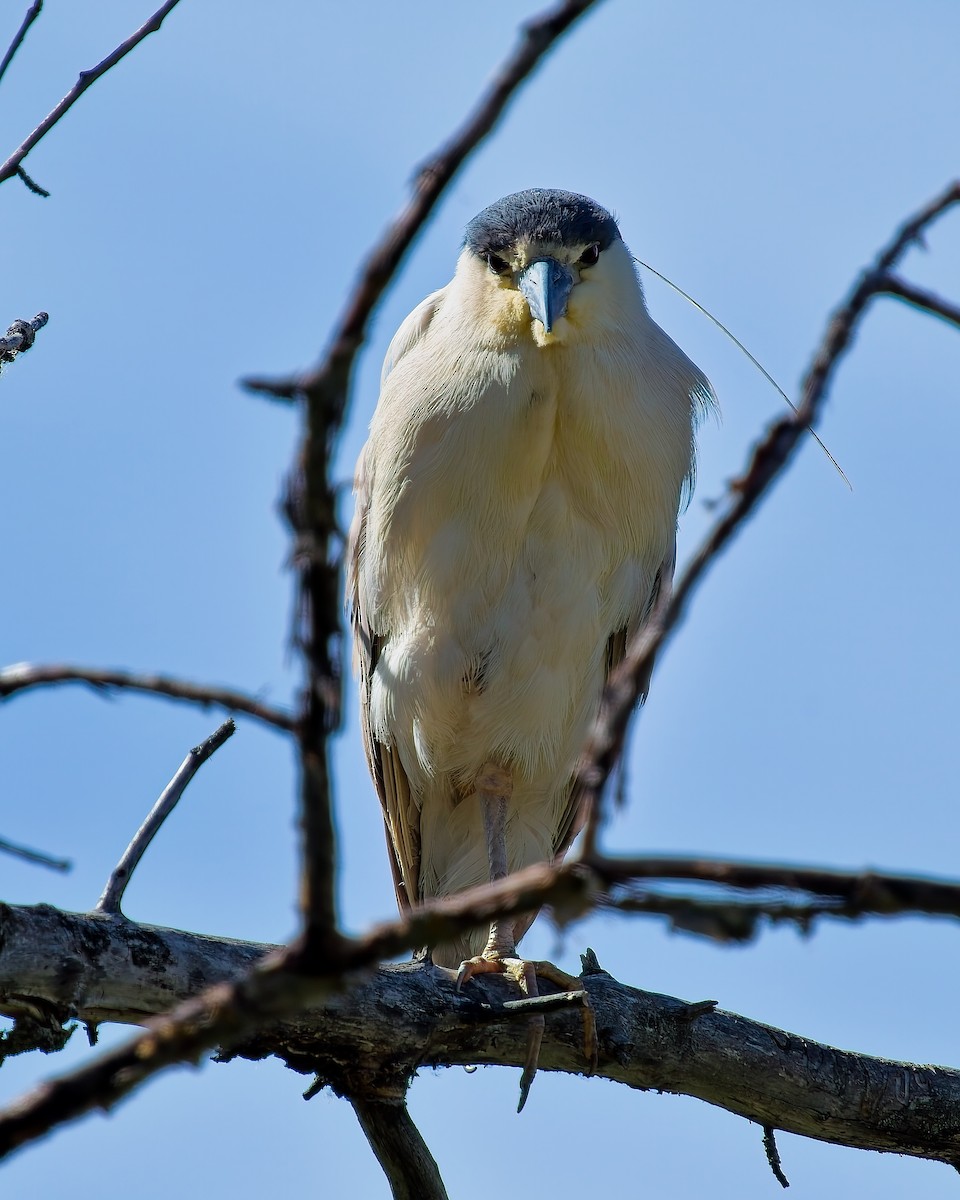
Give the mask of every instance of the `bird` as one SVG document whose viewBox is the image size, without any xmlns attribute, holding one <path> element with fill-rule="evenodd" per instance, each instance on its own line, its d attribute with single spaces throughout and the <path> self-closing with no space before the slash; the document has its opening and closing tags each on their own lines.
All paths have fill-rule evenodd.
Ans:
<svg viewBox="0 0 960 1200">
<path fill-rule="evenodd" d="M 468 222 L 453 279 L 423 300 L 402 323 L 385 354 L 379 399 L 355 474 L 355 511 L 347 546 L 347 586 L 366 756 L 382 809 L 396 894 L 401 911 L 566 854 L 583 821 L 575 779 L 578 756 L 599 709 L 606 678 L 671 588 L 678 517 L 694 485 L 696 426 L 714 397 L 706 376 L 650 317 L 635 265 L 613 214 L 583 194 L 535 187 L 497 200 Z M 537 976 L 568 986 L 571 978 L 551 965 L 523 960 L 516 946 L 537 914 L 495 921 L 486 933 L 466 933 L 452 943 L 427 948 L 434 964 L 457 970 L 457 988 L 477 974 L 508 974 L 527 996 L 538 995 Z M 536 1071 L 543 1016 L 533 1022 L 521 1084 L 521 1109 Z"/>
</svg>

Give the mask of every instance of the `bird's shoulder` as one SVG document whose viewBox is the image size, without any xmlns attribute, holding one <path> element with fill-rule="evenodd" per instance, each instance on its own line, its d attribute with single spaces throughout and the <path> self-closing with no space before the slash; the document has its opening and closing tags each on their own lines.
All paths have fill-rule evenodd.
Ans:
<svg viewBox="0 0 960 1200">
<path fill-rule="evenodd" d="M 444 287 L 433 292 L 417 305 L 402 322 L 391 341 L 386 353 L 381 373 L 381 387 L 402 358 L 425 337 L 430 325 L 440 308 L 448 288 Z"/>
</svg>

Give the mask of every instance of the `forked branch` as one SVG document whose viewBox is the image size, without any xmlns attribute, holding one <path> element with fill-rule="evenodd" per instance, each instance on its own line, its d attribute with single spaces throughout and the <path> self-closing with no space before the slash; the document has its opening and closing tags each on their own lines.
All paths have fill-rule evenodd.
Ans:
<svg viewBox="0 0 960 1200">
<path fill-rule="evenodd" d="M 167 0 L 164 4 L 138 29 L 103 60 L 91 69 L 81 71 L 76 83 L 50 112 L 32 131 L 0 167 L 0 183 L 12 177 L 23 173 L 22 162 L 29 153 L 58 122 L 88 88 L 125 57 L 148 35 L 159 30 L 165 18 L 180 0 Z M 34 185 L 31 189 L 45 195 L 44 191 Z"/>
</svg>

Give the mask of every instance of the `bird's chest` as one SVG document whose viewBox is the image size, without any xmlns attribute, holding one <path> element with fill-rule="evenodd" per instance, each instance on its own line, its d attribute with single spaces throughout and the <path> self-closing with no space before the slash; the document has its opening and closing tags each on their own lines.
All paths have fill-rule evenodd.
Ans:
<svg viewBox="0 0 960 1200">
<path fill-rule="evenodd" d="M 516 360 L 488 389 L 442 411 L 426 424 L 395 514 L 394 529 L 401 541 L 412 596 L 461 638 L 502 625 L 504 608 L 518 622 L 581 617 L 586 594 L 602 605 L 608 584 L 629 564 L 661 557 L 676 514 L 676 484 L 672 496 L 652 496 L 644 464 L 651 438 L 645 430 L 642 405 L 595 362 L 581 368 L 559 349 Z"/>
</svg>

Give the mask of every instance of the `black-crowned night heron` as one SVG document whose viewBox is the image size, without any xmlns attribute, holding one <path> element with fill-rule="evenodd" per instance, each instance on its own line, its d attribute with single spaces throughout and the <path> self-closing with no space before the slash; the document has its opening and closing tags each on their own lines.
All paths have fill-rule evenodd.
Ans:
<svg viewBox="0 0 960 1200">
<path fill-rule="evenodd" d="M 402 910 L 564 854 L 578 831 L 580 804 L 572 779 L 579 752 L 597 712 L 605 678 L 673 579 L 677 515 L 693 474 L 695 418 L 711 391 L 703 374 L 649 317 L 632 259 L 612 215 L 588 198 L 563 191 L 534 189 L 501 199 L 470 221 L 454 278 L 409 314 L 389 346 L 378 404 L 358 466 L 348 585 L 361 687 L 362 723 L 370 768 L 382 804 L 398 901 Z M 517 943 L 534 918 L 495 921 L 488 933 L 430 949 L 436 964 L 459 968 L 458 982 L 488 970 L 511 974 L 526 994 L 537 995 L 536 971 L 569 984 L 569 977 L 518 958 Z M 539 1040 L 533 1036 L 521 1090 L 524 1097 L 535 1072 Z"/>
</svg>

